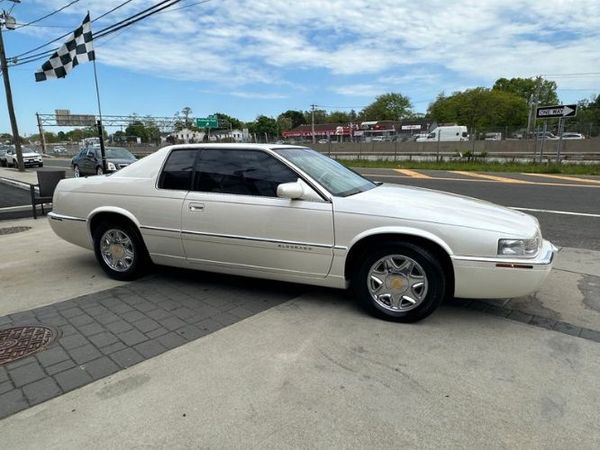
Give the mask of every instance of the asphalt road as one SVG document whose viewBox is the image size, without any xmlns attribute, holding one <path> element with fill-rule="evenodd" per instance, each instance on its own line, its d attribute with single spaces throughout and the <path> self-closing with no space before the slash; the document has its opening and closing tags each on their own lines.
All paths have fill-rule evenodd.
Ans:
<svg viewBox="0 0 600 450">
<path fill-rule="evenodd" d="M 600 250 L 600 184 L 586 184 L 576 185 L 566 180 L 556 180 L 555 184 L 549 183 L 545 180 L 538 184 L 533 181 L 529 184 L 524 184 L 478 179 L 459 178 L 455 174 L 439 171 L 417 171 L 432 178 L 418 178 L 401 175 L 389 169 L 359 169 L 361 173 L 373 180 L 421 187 L 455 193 L 489 201 L 503 206 L 547 211 L 524 211 L 537 217 L 540 222 L 544 237 L 559 246 Z M 523 180 L 527 177 L 519 174 L 507 174 L 500 177 L 508 176 L 517 180 Z M 597 215 L 595 217 L 585 214 Z"/>
<path fill-rule="evenodd" d="M 414 176 L 403 175 L 391 169 L 358 169 L 358 171 L 373 180 L 421 187 L 455 193 L 489 201 L 505 206 L 543 211 L 524 211 L 537 217 L 540 222 L 543 236 L 559 246 L 600 250 L 600 178 L 588 177 L 545 178 L 519 174 L 490 174 L 484 175 L 498 180 L 477 178 L 445 171 L 414 171 Z M 47 159 L 44 164 L 48 167 L 70 168 L 70 160 L 57 160 Z M 590 179 L 589 184 L 576 181 Z M 73 175 L 68 170 L 67 176 Z"/>
</svg>

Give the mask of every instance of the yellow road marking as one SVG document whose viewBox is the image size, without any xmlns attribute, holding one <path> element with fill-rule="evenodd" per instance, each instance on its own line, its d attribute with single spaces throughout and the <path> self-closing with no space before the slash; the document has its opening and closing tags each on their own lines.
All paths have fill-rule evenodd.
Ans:
<svg viewBox="0 0 600 450">
<path fill-rule="evenodd" d="M 534 184 L 528 181 L 510 178 L 498 176 L 484 174 L 480 174 L 475 172 L 461 171 L 449 171 L 453 173 L 471 177 L 480 178 L 493 181 L 505 183 L 520 184 Z"/>
<path fill-rule="evenodd" d="M 523 175 L 538 177 L 557 179 L 569 181 L 589 183 L 596 184 L 600 184 L 600 180 L 591 179 L 587 179 L 569 176 L 559 175 L 546 174 L 534 173 L 523 173 Z"/>
<path fill-rule="evenodd" d="M 395 171 L 412 178 L 415 178 L 428 179 L 433 177 L 411 170 L 407 169 L 392 169 Z"/>
<path fill-rule="evenodd" d="M 527 182 L 523 183 L 538 186 L 564 187 L 587 188 L 600 188 L 600 185 L 596 185 L 576 183 L 541 182 Z M 430 181 L 441 181 L 464 182 L 496 183 L 497 181 L 485 179 L 475 179 L 471 178 L 467 179 L 460 178 L 440 177 L 431 177 Z M 411 178 L 407 176 L 395 175 L 389 175 L 373 173 L 362 173 L 362 175 L 372 179 L 383 178 Z"/>
</svg>

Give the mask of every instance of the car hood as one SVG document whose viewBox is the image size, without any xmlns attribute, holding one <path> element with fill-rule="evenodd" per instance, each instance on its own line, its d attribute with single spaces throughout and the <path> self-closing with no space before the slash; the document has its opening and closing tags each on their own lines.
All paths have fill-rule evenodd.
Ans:
<svg viewBox="0 0 600 450">
<path fill-rule="evenodd" d="M 28 151 L 24 151 L 23 153 L 22 151 L 22 156 L 25 157 L 39 157 L 40 155 L 39 153 L 35 152 Z M 16 157 L 16 154 L 15 155 Z"/>
<path fill-rule="evenodd" d="M 430 222 L 499 232 L 522 237 L 529 237 L 534 235 L 539 227 L 537 219 L 527 214 L 474 198 L 423 188 L 386 183 L 368 191 L 343 198 L 335 198 L 334 203 L 336 212 L 363 214 L 387 217 L 394 217 L 404 220 L 422 222 Z"/>
</svg>

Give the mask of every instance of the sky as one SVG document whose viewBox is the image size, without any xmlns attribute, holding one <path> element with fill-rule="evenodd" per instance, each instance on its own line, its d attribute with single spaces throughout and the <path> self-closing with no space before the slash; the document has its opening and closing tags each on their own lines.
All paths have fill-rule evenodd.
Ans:
<svg viewBox="0 0 600 450">
<path fill-rule="evenodd" d="M 313 103 L 326 110 L 360 110 L 384 92 L 398 92 L 409 97 L 415 112 L 424 112 L 440 92 L 450 93 L 478 86 L 491 87 L 497 78 L 543 76 L 558 83 L 560 101 L 570 103 L 600 93 L 600 0 L 422 0 L 418 2 L 397 0 L 209 0 L 182 0 L 176 5 L 130 27 L 95 41 L 102 113 L 171 116 L 188 105 L 196 118 L 220 112 L 251 122 L 259 113 L 274 117 L 287 109 L 308 110 Z M 64 79 L 35 83 L 34 73 L 45 60 L 10 68 L 10 77 L 20 133 L 26 135 L 37 132 L 35 113 L 53 113 L 55 109 L 68 109 L 75 114 L 97 114 L 97 107 L 92 64 L 79 65 Z M 78 27 L 88 10 L 94 19 L 125 0 L 81 0 L 41 22 L 3 33 L 7 57 L 17 56 Z M 25 24 L 66 5 L 74 0 L 21 0 L 20 4 L 0 0 L 0 9 L 10 9 L 18 24 Z M 96 32 L 154 4 L 160 0 L 132 0 L 122 8 L 91 24 Z M 0 132 L 10 131 L 3 86 L 0 103 Z"/>
</svg>

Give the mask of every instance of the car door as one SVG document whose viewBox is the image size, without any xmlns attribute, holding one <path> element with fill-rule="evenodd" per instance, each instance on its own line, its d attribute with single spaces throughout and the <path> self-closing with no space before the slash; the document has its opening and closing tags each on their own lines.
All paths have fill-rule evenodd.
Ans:
<svg viewBox="0 0 600 450">
<path fill-rule="evenodd" d="M 245 271 L 259 271 L 297 276 L 322 277 L 327 275 L 332 261 L 334 237 L 332 204 L 319 196 L 306 185 L 307 196 L 303 199 L 293 200 L 277 197 L 276 193 L 278 184 L 298 181 L 300 176 L 282 162 L 266 151 L 250 149 L 208 149 L 202 149 L 198 156 L 192 189 L 185 198 L 182 213 L 182 240 L 187 259 L 192 263 L 209 268 L 239 269 Z"/>
<path fill-rule="evenodd" d="M 95 166 L 93 162 L 94 154 L 94 150 L 90 148 L 86 150 L 82 157 L 81 157 L 79 162 L 81 172 L 87 174 L 95 174 Z"/>
</svg>

